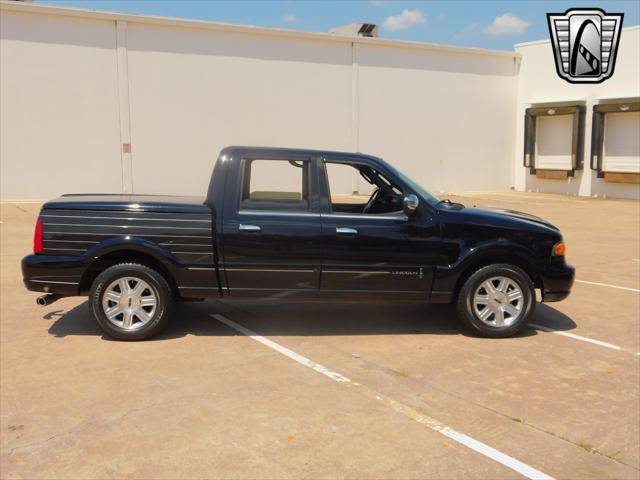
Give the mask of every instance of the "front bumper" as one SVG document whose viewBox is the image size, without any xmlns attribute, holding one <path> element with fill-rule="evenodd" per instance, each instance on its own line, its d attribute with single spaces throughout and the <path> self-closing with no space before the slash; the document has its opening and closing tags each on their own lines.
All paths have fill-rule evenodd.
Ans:
<svg viewBox="0 0 640 480">
<path fill-rule="evenodd" d="M 563 300 L 568 297 L 575 279 L 575 268 L 563 262 L 561 263 L 553 264 L 546 268 L 542 276 L 542 302 L 555 302 Z"/>
<path fill-rule="evenodd" d="M 31 291 L 50 293 L 54 293 L 66 296 L 80 295 L 80 284 L 82 276 L 87 267 L 85 261 L 82 257 L 60 256 L 55 256 L 32 254 L 23 258 L 21 264 L 24 284 L 27 289 Z"/>
</svg>

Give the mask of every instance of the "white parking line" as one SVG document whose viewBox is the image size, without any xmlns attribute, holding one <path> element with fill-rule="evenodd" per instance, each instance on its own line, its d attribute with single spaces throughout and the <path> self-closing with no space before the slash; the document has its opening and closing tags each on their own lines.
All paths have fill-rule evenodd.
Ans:
<svg viewBox="0 0 640 480">
<path fill-rule="evenodd" d="M 580 283 L 599 286 L 607 287 L 617 289 L 640 293 L 640 289 L 637 289 L 633 288 L 614 285 L 596 282 L 587 281 L 581 280 L 575 280 L 576 283 Z"/>
<path fill-rule="evenodd" d="M 606 342 L 585 337 L 578 335 L 566 332 L 557 330 L 537 324 L 529 323 L 529 326 L 533 327 L 533 328 L 548 332 L 553 333 L 578 340 L 608 348 L 616 350 L 623 350 L 623 348 L 617 345 Z"/>
<path fill-rule="evenodd" d="M 219 321 L 256 341 L 307 367 L 359 392 L 382 403 L 397 412 L 443 435 L 468 448 L 477 452 L 530 479 L 550 479 L 553 478 L 536 469 L 513 458 L 485 444 L 455 430 L 430 417 L 423 414 L 403 404 L 354 381 L 339 373 L 331 371 L 326 367 L 311 360 L 281 345 L 258 334 L 235 322 L 219 314 L 210 315 Z"/>
</svg>

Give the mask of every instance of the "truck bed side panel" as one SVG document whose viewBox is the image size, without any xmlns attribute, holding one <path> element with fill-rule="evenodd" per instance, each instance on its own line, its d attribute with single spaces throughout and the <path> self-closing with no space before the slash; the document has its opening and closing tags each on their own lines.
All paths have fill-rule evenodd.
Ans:
<svg viewBox="0 0 640 480">
<path fill-rule="evenodd" d="M 28 288 L 32 290 L 71 294 L 81 294 L 79 286 L 85 271 L 96 259 L 108 254 L 130 251 L 151 256 L 162 263 L 172 276 L 182 296 L 199 298 L 219 296 L 219 282 L 214 268 L 212 216 L 207 207 L 186 211 L 175 212 L 121 210 L 81 209 L 78 204 L 71 208 L 51 208 L 47 203 L 39 215 L 43 222 L 43 254 L 27 256 L 23 262 L 23 274 Z"/>
<path fill-rule="evenodd" d="M 44 224 L 44 253 L 52 255 L 82 256 L 92 247 L 114 237 L 138 237 L 157 244 L 165 249 L 177 258 L 181 264 L 213 264 L 211 245 L 212 243 L 211 219 L 209 214 L 163 213 L 139 212 L 44 209 L 40 215 Z"/>
</svg>

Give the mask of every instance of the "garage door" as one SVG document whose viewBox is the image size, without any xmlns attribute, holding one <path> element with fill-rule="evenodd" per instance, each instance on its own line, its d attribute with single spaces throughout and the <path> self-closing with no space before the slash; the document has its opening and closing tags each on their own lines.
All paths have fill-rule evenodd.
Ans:
<svg viewBox="0 0 640 480">
<path fill-rule="evenodd" d="M 535 164 L 537 169 L 569 170 L 573 169 L 571 156 L 572 152 L 573 124 L 573 115 L 559 115 L 557 116 L 541 116 L 537 118 L 536 133 L 536 160 Z"/>
<path fill-rule="evenodd" d="M 606 113 L 605 118 L 603 161 L 603 170 L 606 172 L 640 173 L 640 112 L 630 112 L 626 113 Z"/>
</svg>

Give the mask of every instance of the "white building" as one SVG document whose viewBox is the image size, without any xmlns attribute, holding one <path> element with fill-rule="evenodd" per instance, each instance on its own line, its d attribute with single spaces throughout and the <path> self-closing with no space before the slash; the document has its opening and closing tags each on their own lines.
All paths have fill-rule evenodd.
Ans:
<svg viewBox="0 0 640 480">
<path fill-rule="evenodd" d="M 330 33 L 324 34 L 82 10 L 0 1 L 0 151 L 2 200 L 41 200 L 67 192 L 123 192 L 203 195 L 218 151 L 229 144 L 267 145 L 359 151 L 380 155 L 433 191 L 537 190 L 574 194 L 640 198 L 639 120 L 636 108 L 640 97 L 640 28 L 624 28 L 614 77 L 599 85 L 571 85 L 557 77 L 548 41 L 518 45 L 514 53 L 379 39 Z M 611 99 L 622 99 L 598 118 L 603 120 L 603 177 L 591 169 L 591 112 Z M 558 116 L 535 115 L 537 149 L 528 161 L 536 170 L 523 167 L 525 111 L 530 108 L 556 109 Z M 573 127 L 565 106 L 584 110 L 585 125 L 580 137 L 583 144 L 584 170 L 571 158 Z M 357 179 L 345 179 L 344 192 L 358 189 Z"/>
<path fill-rule="evenodd" d="M 515 172 L 514 185 L 516 189 L 590 196 L 640 199 L 640 26 L 623 28 L 614 75 L 601 84 L 571 84 L 560 78 L 556 73 L 549 39 L 516 45 L 515 50 L 522 55 L 517 87 L 517 142 L 515 148 Z M 536 124 L 535 134 L 531 131 L 527 151 L 534 150 L 528 159 L 533 168 L 524 168 L 525 142 L 525 115 L 528 109 L 531 122 Z M 575 123 L 573 114 L 561 113 L 577 111 Z M 577 136 L 574 143 L 574 122 Z"/>
</svg>

